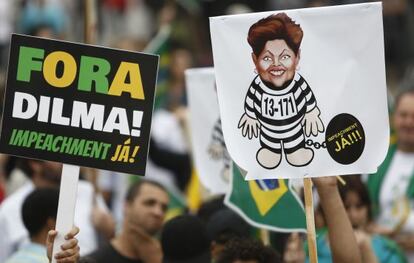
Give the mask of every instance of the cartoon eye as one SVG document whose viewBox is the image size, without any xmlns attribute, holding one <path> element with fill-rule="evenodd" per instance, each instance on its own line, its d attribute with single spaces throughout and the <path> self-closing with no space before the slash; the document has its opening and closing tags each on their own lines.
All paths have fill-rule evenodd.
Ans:
<svg viewBox="0 0 414 263">
<path fill-rule="evenodd" d="M 269 56 L 265 56 L 263 59 L 263 61 L 271 61 L 272 60 Z"/>
<path fill-rule="evenodd" d="M 285 54 L 287 55 L 283 55 L 281 59 L 281 60 L 285 60 L 290 58 L 292 56 Z"/>
</svg>

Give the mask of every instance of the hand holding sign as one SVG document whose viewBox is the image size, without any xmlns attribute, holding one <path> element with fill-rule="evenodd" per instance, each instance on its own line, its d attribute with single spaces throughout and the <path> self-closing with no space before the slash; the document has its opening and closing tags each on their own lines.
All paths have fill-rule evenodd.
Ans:
<svg viewBox="0 0 414 263">
<path fill-rule="evenodd" d="M 79 233 L 79 228 L 75 226 L 71 230 L 70 232 L 66 234 L 65 238 L 65 242 L 60 249 L 61 251 L 55 253 L 55 259 L 59 262 L 66 262 L 71 263 L 69 262 L 77 263 L 80 256 L 79 252 L 80 248 L 78 244 L 78 240 L 74 237 Z M 46 239 L 47 256 L 50 262 L 52 258 L 52 250 L 54 241 L 58 233 L 54 230 L 50 230 L 48 233 L 47 240 Z"/>
</svg>

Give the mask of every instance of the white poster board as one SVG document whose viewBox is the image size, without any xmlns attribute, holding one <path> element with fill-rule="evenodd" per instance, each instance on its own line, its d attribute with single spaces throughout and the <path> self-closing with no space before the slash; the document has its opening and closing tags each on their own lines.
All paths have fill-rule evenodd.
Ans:
<svg viewBox="0 0 414 263">
<path fill-rule="evenodd" d="M 217 97 L 214 73 L 214 68 L 199 68 L 186 70 L 185 74 L 190 116 L 191 139 L 192 143 L 193 155 L 200 180 L 203 185 L 212 193 L 225 193 L 228 189 L 228 185 L 230 173 L 230 167 L 231 161 L 224 143 L 224 139 L 222 133 Z"/>
<path fill-rule="evenodd" d="M 223 131 L 228 150 L 233 160 L 244 170 L 248 171 L 247 179 L 280 178 L 298 178 L 375 172 L 385 156 L 388 148 L 389 129 L 386 94 L 382 13 L 381 3 L 362 4 L 268 12 L 210 18 L 210 23 L 214 62 Z"/>
</svg>

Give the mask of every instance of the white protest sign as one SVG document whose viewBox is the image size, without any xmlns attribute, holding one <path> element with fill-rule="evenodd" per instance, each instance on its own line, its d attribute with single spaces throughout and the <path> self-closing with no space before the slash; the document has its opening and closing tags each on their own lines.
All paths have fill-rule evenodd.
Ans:
<svg viewBox="0 0 414 263">
<path fill-rule="evenodd" d="M 222 132 L 218 106 L 214 73 L 214 68 L 200 68 L 198 69 L 190 69 L 185 72 L 189 107 L 190 111 L 190 119 L 191 135 L 193 154 L 195 162 L 201 183 L 212 193 L 223 193 L 227 192 L 230 173 L 230 168 L 231 160 L 226 148 Z"/>
<path fill-rule="evenodd" d="M 244 170 L 248 171 L 247 179 L 280 178 L 295 178 L 375 172 L 385 156 L 388 148 L 389 129 L 387 108 L 382 19 L 382 7 L 380 3 L 364 4 L 268 12 L 210 18 L 210 24 L 220 112 L 226 145 L 233 160 Z"/>
</svg>

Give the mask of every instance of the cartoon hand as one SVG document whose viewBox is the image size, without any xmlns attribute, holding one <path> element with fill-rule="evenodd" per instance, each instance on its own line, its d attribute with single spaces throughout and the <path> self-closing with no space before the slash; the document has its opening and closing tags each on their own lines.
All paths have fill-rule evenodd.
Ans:
<svg viewBox="0 0 414 263">
<path fill-rule="evenodd" d="M 208 149 L 208 152 L 212 159 L 217 160 L 219 160 L 223 158 L 224 152 L 224 148 L 221 144 L 212 142 L 214 143 L 211 143 Z"/>
<path fill-rule="evenodd" d="M 302 119 L 302 124 L 305 128 L 305 133 L 308 138 L 311 134 L 317 137 L 318 132 L 323 132 L 324 130 L 324 126 L 321 119 L 319 118 L 320 112 L 320 110 L 316 106 L 313 110 L 308 113 L 306 113 L 303 120 Z"/>
<path fill-rule="evenodd" d="M 252 139 L 254 135 L 254 137 L 258 137 L 258 133 L 260 128 L 260 124 L 258 120 L 250 117 L 246 114 L 245 115 L 244 113 L 239 122 L 238 127 L 242 129 L 242 134 L 244 137 L 248 136 L 249 139 Z"/>
</svg>

